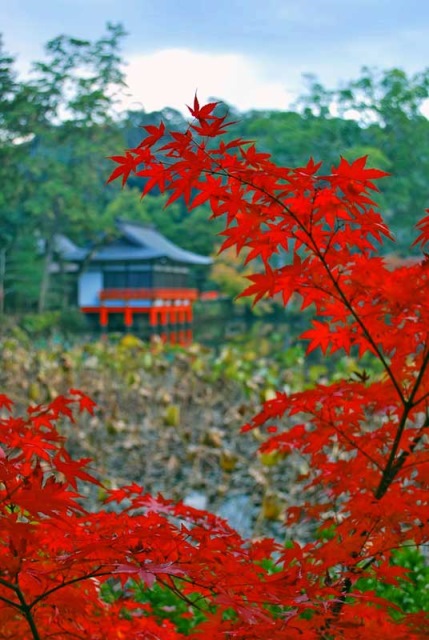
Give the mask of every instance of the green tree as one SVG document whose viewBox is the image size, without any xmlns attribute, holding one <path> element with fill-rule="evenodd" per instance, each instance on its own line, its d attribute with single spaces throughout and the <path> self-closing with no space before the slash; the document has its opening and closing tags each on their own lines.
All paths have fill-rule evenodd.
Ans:
<svg viewBox="0 0 429 640">
<path fill-rule="evenodd" d="M 106 141 L 113 138 L 118 141 L 123 139 L 114 119 L 117 94 L 124 84 L 119 47 L 124 32 L 121 26 L 108 24 L 106 35 L 93 42 L 60 35 L 46 45 L 46 61 L 33 64 L 33 74 L 29 81 L 20 85 L 15 100 L 16 109 L 12 118 L 19 119 L 19 107 L 22 95 L 27 95 L 30 107 L 24 119 L 23 131 L 28 137 L 21 145 L 21 158 L 16 170 L 25 186 L 20 196 L 20 213 L 24 215 L 26 222 L 24 233 L 38 232 L 44 252 L 44 261 L 38 297 L 38 307 L 40 312 L 49 304 L 50 271 L 55 249 L 55 236 L 62 234 L 84 237 L 98 230 L 97 217 L 114 193 L 112 189 L 104 189 L 103 185 L 106 168 L 99 158 L 108 155 Z"/>
<path fill-rule="evenodd" d="M 183 248 L 204 255 L 210 255 L 214 252 L 215 240 L 208 232 L 207 223 L 210 214 L 207 206 L 201 206 L 189 212 L 182 201 L 175 201 L 169 208 L 169 215 L 162 215 L 167 199 L 164 195 L 149 195 L 141 202 L 138 197 L 139 190 L 135 186 L 130 189 L 126 187 L 118 193 L 115 198 L 110 201 L 100 219 L 104 230 L 109 233 L 114 232 L 114 222 L 116 218 L 122 218 L 154 226 L 166 237 Z M 220 231 L 220 223 L 217 227 Z"/>
<path fill-rule="evenodd" d="M 311 113 L 301 114 L 293 112 L 251 112 L 244 116 L 240 132 L 243 137 L 257 141 L 259 147 L 271 152 L 277 161 L 295 166 L 302 166 L 310 154 L 316 159 L 327 158 L 329 162 L 336 162 L 341 153 L 360 142 L 360 127 L 355 121 L 338 118 L 325 119 Z"/>
<path fill-rule="evenodd" d="M 429 68 L 413 75 L 408 75 L 401 69 L 380 70 L 364 67 L 358 79 L 350 81 L 337 88 L 326 90 L 314 76 L 309 77 L 308 91 L 297 103 L 303 114 L 317 116 L 329 124 L 335 120 L 333 114 L 337 113 L 343 119 L 354 118 L 359 127 L 359 145 L 381 152 L 387 161 L 388 169 L 395 178 L 381 187 L 385 198 L 386 211 L 401 247 L 409 246 L 418 212 L 424 209 L 429 198 L 429 184 L 427 178 L 429 171 L 429 122 L 422 112 L 423 103 L 429 98 Z M 377 161 L 371 152 L 370 158 L 376 165 Z"/>
<path fill-rule="evenodd" d="M 22 87 L 17 81 L 14 65 L 14 59 L 4 51 L 2 40 L 0 35 L 0 182 L 1 186 L 0 195 L 0 313 L 4 312 L 8 290 L 6 283 L 8 264 L 8 260 L 19 232 L 25 225 L 25 219 L 21 204 L 25 187 L 19 177 L 17 169 L 25 156 L 24 145 L 22 141 L 28 132 L 28 122 L 31 118 L 33 113 L 31 102 L 25 102 Z"/>
</svg>

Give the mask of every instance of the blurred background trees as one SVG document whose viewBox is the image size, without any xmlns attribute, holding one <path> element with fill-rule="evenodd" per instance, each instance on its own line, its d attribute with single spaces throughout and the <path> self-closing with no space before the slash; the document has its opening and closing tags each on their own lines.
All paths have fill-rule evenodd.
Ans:
<svg viewBox="0 0 429 640">
<path fill-rule="evenodd" d="M 70 302 L 70 280 L 56 251 L 55 237 L 66 236 L 81 246 L 112 234 L 116 216 L 153 224 L 167 237 L 184 248 L 206 255 L 215 254 L 219 242 L 206 222 L 209 212 L 206 206 L 188 212 L 181 201 L 176 201 L 168 216 L 161 213 L 166 200 L 155 194 L 140 202 L 137 190 L 143 188 L 142 180 L 135 179 L 123 190 L 105 183 L 111 167 L 106 157 L 111 149 L 135 145 L 140 138 L 139 126 L 156 123 L 163 118 L 180 130 L 186 128 L 187 122 L 182 114 L 167 106 L 160 112 L 126 111 L 120 110 L 120 100 L 125 88 L 121 43 L 126 34 L 121 25 L 107 24 L 105 34 L 93 42 L 62 35 L 46 44 L 44 61 L 35 62 L 28 78 L 18 78 L 14 59 L 0 46 L 0 290 L 0 312 L 33 311 L 58 308 Z M 429 69 L 411 76 L 399 69 L 383 70 L 363 68 L 359 77 L 336 88 L 326 88 L 313 76 L 306 76 L 306 89 L 291 111 L 250 111 L 239 115 L 234 134 L 256 141 L 261 150 L 270 152 L 276 162 L 291 166 L 303 165 L 310 155 L 330 165 L 342 155 L 349 159 L 368 154 L 370 164 L 392 173 L 392 178 L 384 181 L 376 197 L 397 235 L 397 245 L 391 248 L 399 255 L 409 255 L 413 223 L 429 204 L 429 121 L 422 112 L 429 95 Z M 241 262 L 230 255 L 227 261 L 214 263 L 212 284 L 231 296 L 240 289 L 244 274 Z M 54 260 L 59 264 L 54 279 L 50 266 Z"/>
</svg>

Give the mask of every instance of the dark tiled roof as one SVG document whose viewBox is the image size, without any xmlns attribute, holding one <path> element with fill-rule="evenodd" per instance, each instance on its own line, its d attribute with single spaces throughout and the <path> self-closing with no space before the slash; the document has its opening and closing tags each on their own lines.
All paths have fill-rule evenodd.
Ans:
<svg viewBox="0 0 429 640">
<path fill-rule="evenodd" d="M 146 226 L 133 222 L 118 220 L 116 224 L 123 241 L 117 241 L 96 249 L 91 257 L 91 261 L 126 261 L 147 260 L 165 257 L 177 262 L 198 265 L 210 265 L 213 259 L 182 249 L 168 240 L 152 227 Z M 64 244 L 62 252 L 64 260 L 76 262 L 84 261 L 92 249 L 82 249 L 70 242 Z"/>
<path fill-rule="evenodd" d="M 118 227 L 125 237 L 132 242 L 138 243 L 142 246 L 145 246 L 157 252 L 160 256 L 169 258 L 175 261 L 196 264 L 211 264 L 211 258 L 199 255 L 189 251 L 182 249 L 168 240 L 152 227 L 145 227 L 138 224 L 124 221 L 118 221 Z"/>
</svg>

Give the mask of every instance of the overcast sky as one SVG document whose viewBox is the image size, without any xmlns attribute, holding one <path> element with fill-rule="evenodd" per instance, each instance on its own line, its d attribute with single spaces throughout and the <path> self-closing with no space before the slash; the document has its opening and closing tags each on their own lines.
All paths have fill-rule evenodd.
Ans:
<svg viewBox="0 0 429 640">
<path fill-rule="evenodd" d="M 196 89 L 202 101 L 211 96 L 220 98 L 242 110 L 253 108 L 286 108 L 304 88 L 302 74 L 314 73 L 328 86 L 357 77 L 363 65 L 385 68 L 401 67 L 411 74 L 429 67 L 429 2 L 424 0 L 16 0 L 0 0 L 0 27 L 6 50 L 16 57 L 18 69 L 28 69 L 30 62 L 43 58 L 43 44 L 61 34 L 95 40 L 102 35 L 107 21 L 122 23 L 129 34 L 122 46 L 131 98 L 129 104 L 143 107 L 148 111 L 168 106 L 182 109 L 185 103 L 189 103 Z"/>
</svg>

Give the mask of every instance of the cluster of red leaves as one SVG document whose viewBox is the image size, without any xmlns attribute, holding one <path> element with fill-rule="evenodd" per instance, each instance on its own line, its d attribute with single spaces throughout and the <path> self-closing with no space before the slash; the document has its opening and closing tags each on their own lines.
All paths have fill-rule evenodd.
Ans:
<svg viewBox="0 0 429 640">
<path fill-rule="evenodd" d="M 216 102 L 201 107 L 196 98 L 190 112 L 194 119 L 186 132 L 167 131 L 164 124 L 147 128 L 147 135 L 138 146 L 112 158 L 118 165 L 109 180 L 122 177 L 123 185 L 131 174 L 144 178 L 143 196 L 154 189 L 169 194 L 167 205 L 182 196 L 190 209 L 208 201 L 214 218 L 222 216 L 226 221 L 222 248 L 247 249 L 246 262 L 256 261 L 259 267 L 242 295 L 254 296 L 255 302 L 265 296 L 281 295 L 286 305 L 292 297 L 315 309 L 311 328 L 303 334 L 309 352 L 319 347 L 324 353 L 345 352 L 363 356 L 367 351 L 380 362 L 384 374 L 374 380 L 358 370 L 354 378 L 289 395 L 279 392 L 243 430 L 267 426 L 268 435 L 275 431 L 271 423 L 281 417 L 289 417 L 290 429 L 267 438 L 263 450 L 300 451 L 309 461 L 308 487 L 318 486 L 319 504 L 308 501 L 288 510 L 287 522 L 303 519 L 319 523 L 319 530 L 329 530 L 330 535 L 280 557 L 285 563 L 285 579 L 291 590 L 281 603 L 289 605 L 288 638 L 304 632 L 306 638 L 426 637 L 429 621 L 422 616 L 409 616 L 394 624 L 386 614 L 386 605 L 354 588 L 359 577 L 370 574 L 383 582 L 395 582 L 400 572 L 389 563 L 392 550 L 404 544 L 428 545 L 429 506 L 427 488 L 429 475 L 428 428 L 429 370 L 429 306 L 428 285 L 429 263 L 426 257 L 412 266 L 400 266 L 392 271 L 380 254 L 380 245 L 391 235 L 370 194 L 377 189 L 374 181 L 387 174 L 366 166 L 366 157 L 350 163 L 344 159 L 327 174 L 320 174 L 320 165 L 311 160 L 306 166 L 292 169 L 275 165 L 269 154 L 258 152 L 253 144 L 239 139 L 218 141 L 229 125 Z M 417 224 L 420 234 L 415 243 L 423 248 L 429 241 L 429 215 Z M 255 634 L 236 637 L 276 637 L 253 629 Z M 303 602 L 312 609 L 312 615 L 301 616 Z M 267 587 L 265 602 L 275 603 Z"/>
<path fill-rule="evenodd" d="M 79 483 L 100 484 L 88 468 L 88 460 L 73 460 L 68 453 L 56 425 L 63 419 L 73 420 L 73 410 L 93 410 L 93 403 L 79 391 L 72 390 L 69 397 L 60 397 L 47 406 L 31 407 L 25 417 L 12 417 L 12 404 L 6 396 L 0 396 L 0 528 L 0 638 L 45 640 L 49 638 L 93 640 L 117 639 L 174 640 L 183 637 L 170 622 L 156 618 L 149 605 L 136 603 L 129 588 L 131 580 L 141 583 L 149 590 L 156 581 L 191 605 L 187 617 L 194 612 L 189 594 L 198 592 L 199 608 L 206 611 L 206 624 L 212 638 L 223 638 L 223 612 L 230 609 L 237 613 L 227 626 L 245 636 L 247 630 L 263 625 L 273 628 L 273 638 L 284 627 L 284 620 L 273 621 L 262 605 L 268 573 L 260 566 L 263 559 L 270 556 L 275 547 L 271 541 L 249 543 L 242 540 L 225 522 L 209 514 L 147 494 L 137 484 L 107 491 L 106 507 L 95 513 L 88 513 L 83 506 L 85 501 L 78 492 Z M 111 604 L 102 599 L 102 584 L 107 581 L 122 585 L 121 597 Z M 273 590 L 274 602 L 281 603 L 288 593 L 287 580 L 279 579 Z"/>
</svg>

